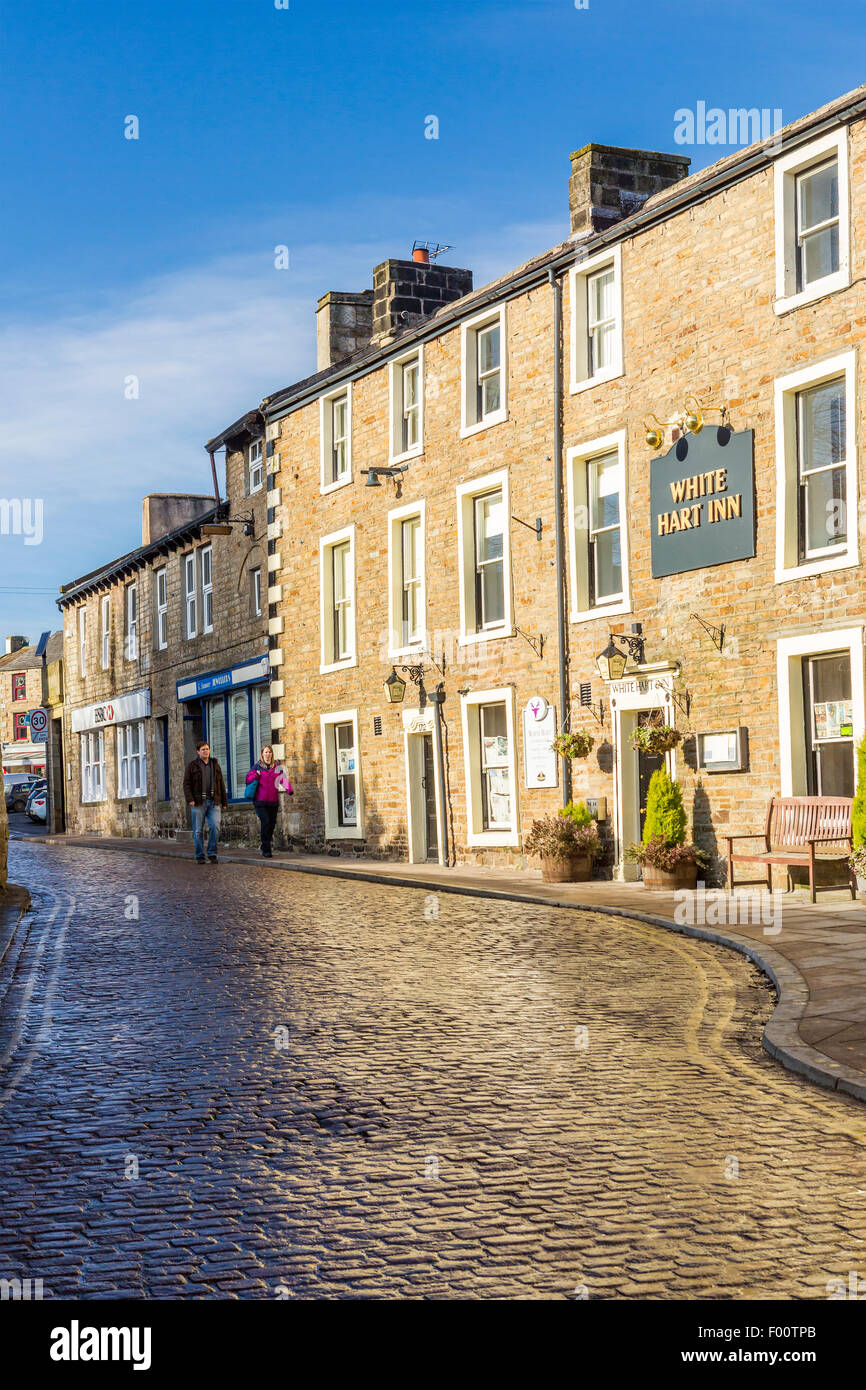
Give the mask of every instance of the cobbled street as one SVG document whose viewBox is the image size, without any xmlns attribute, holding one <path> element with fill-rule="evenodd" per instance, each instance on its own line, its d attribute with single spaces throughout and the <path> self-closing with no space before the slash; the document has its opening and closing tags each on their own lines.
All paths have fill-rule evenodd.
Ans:
<svg viewBox="0 0 866 1390">
<path fill-rule="evenodd" d="M 763 977 L 740 956 L 655 929 L 599 916 L 228 864 L 204 867 L 148 854 L 56 847 L 13 843 L 9 875 L 32 890 L 35 909 L 0 977 L 0 1213 L 0 1278 L 42 1278 L 46 1297 L 251 1298 L 309 1297 L 826 1298 L 828 1281 L 866 1273 L 866 1109 L 788 1075 L 761 1050 L 760 1036 L 774 999 Z"/>
</svg>

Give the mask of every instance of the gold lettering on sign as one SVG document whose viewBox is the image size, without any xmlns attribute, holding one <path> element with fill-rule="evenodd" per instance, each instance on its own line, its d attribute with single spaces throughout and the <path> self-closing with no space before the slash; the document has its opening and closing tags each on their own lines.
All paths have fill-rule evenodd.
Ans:
<svg viewBox="0 0 866 1390">
<path fill-rule="evenodd" d="M 707 522 L 711 523 L 742 516 L 742 494 L 731 496 L 712 496 L 727 491 L 727 469 L 715 469 L 706 473 L 672 481 L 669 485 L 673 502 L 679 503 L 707 496 Z M 658 514 L 657 536 L 670 535 L 685 529 L 695 529 L 701 526 L 704 503 L 700 502 L 690 507 L 682 507 Z"/>
</svg>

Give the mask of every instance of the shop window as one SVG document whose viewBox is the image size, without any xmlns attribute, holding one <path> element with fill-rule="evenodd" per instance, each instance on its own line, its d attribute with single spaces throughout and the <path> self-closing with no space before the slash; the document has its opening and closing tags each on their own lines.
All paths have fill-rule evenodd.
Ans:
<svg viewBox="0 0 866 1390">
<path fill-rule="evenodd" d="M 586 260 L 572 270 L 570 283 L 571 317 L 571 391 L 578 392 L 623 374 L 620 249 L 616 247 Z"/>
<path fill-rule="evenodd" d="M 484 640 L 512 633 L 509 494 L 507 474 L 499 472 L 458 488 L 459 596 L 460 600 L 461 642 Z"/>
<path fill-rule="evenodd" d="M 105 749 L 103 729 L 80 734 L 81 792 L 81 800 L 85 803 L 100 802 L 106 800 Z"/>
<path fill-rule="evenodd" d="M 575 622 L 598 616 L 625 612 L 630 610 L 627 537 L 625 523 L 627 512 L 627 487 L 624 431 L 569 450 L 567 466 L 571 609 L 571 621 Z"/>
<path fill-rule="evenodd" d="M 807 786 L 809 795 L 854 797 L 855 787 L 852 685 L 850 652 L 839 652 L 807 657 L 803 661 Z"/>
<path fill-rule="evenodd" d="M 321 725 L 323 765 L 325 832 L 327 838 L 357 838 L 363 836 L 363 793 L 361 775 L 357 711 L 351 710 L 322 716 Z"/>
<path fill-rule="evenodd" d="M 226 783 L 227 795 L 230 800 L 238 801 L 244 798 L 246 775 L 258 758 L 263 744 L 270 741 L 270 702 L 269 685 L 249 687 L 204 701 L 205 723 L 204 735 L 210 746 L 212 756 L 219 761 Z"/>
<path fill-rule="evenodd" d="M 119 725 L 116 730 L 116 751 L 118 774 L 118 799 L 143 797 L 147 794 L 146 750 L 145 723 L 140 721 L 134 723 Z"/>
<path fill-rule="evenodd" d="M 828 135 L 777 160 L 774 166 L 776 285 L 776 312 L 781 313 L 847 286 L 850 282 L 849 259 L 848 160 L 847 131 L 843 129 Z"/>
<path fill-rule="evenodd" d="M 507 419 L 506 385 L 506 319 L 504 307 L 462 325 L 461 337 L 462 415 L 461 435 L 466 436 Z"/>
<path fill-rule="evenodd" d="M 857 513 L 856 396 L 855 353 L 849 352 L 800 370 L 775 381 L 775 405 L 777 462 L 777 550 L 776 583 L 853 565 L 858 562 Z"/>
<path fill-rule="evenodd" d="M 352 457 L 351 425 L 352 421 L 351 396 L 351 385 L 333 394 L 320 399 L 320 434 L 321 492 L 327 492 L 351 482 Z"/>
<path fill-rule="evenodd" d="M 462 709 L 464 748 L 467 784 L 468 845 L 516 846 L 519 842 L 517 804 L 516 749 L 512 690 L 478 691 L 463 697 Z"/>
</svg>

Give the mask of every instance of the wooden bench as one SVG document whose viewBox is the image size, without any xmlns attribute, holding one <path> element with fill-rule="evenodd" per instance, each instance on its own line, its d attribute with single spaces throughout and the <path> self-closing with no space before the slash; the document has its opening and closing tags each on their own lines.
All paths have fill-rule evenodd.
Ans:
<svg viewBox="0 0 866 1390">
<path fill-rule="evenodd" d="M 852 799 L 843 797 L 796 796 L 771 798 L 763 834 L 744 834 L 725 837 L 728 848 L 728 888 L 734 890 L 734 865 L 738 863 L 761 863 L 767 865 L 766 884 L 772 890 L 772 864 L 808 866 L 811 903 L 816 901 L 815 869 L 817 863 L 845 863 L 852 898 L 857 898 L 856 876 L 847 863 L 853 848 L 852 829 Z M 734 850 L 734 841 L 764 839 L 764 849 Z M 748 883 L 764 883 L 763 879 L 741 881 L 740 887 Z"/>
</svg>

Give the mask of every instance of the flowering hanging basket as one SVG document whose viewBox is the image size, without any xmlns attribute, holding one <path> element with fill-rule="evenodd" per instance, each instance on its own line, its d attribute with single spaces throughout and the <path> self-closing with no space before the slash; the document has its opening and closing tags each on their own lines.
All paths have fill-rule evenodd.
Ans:
<svg viewBox="0 0 866 1390">
<path fill-rule="evenodd" d="M 594 745 L 595 740 L 593 736 L 583 731 L 563 732 L 555 737 L 552 746 L 556 753 L 565 758 L 575 759 L 588 757 Z"/>
<path fill-rule="evenodd" d="M 682 740 L 682 733 L 675 728 L 665 725 L 645 725 L 636 727 L 631 736 L 632 747 L 638 751 L 653 755 L 663 755 L 673 749 Z"/>
</svg>

